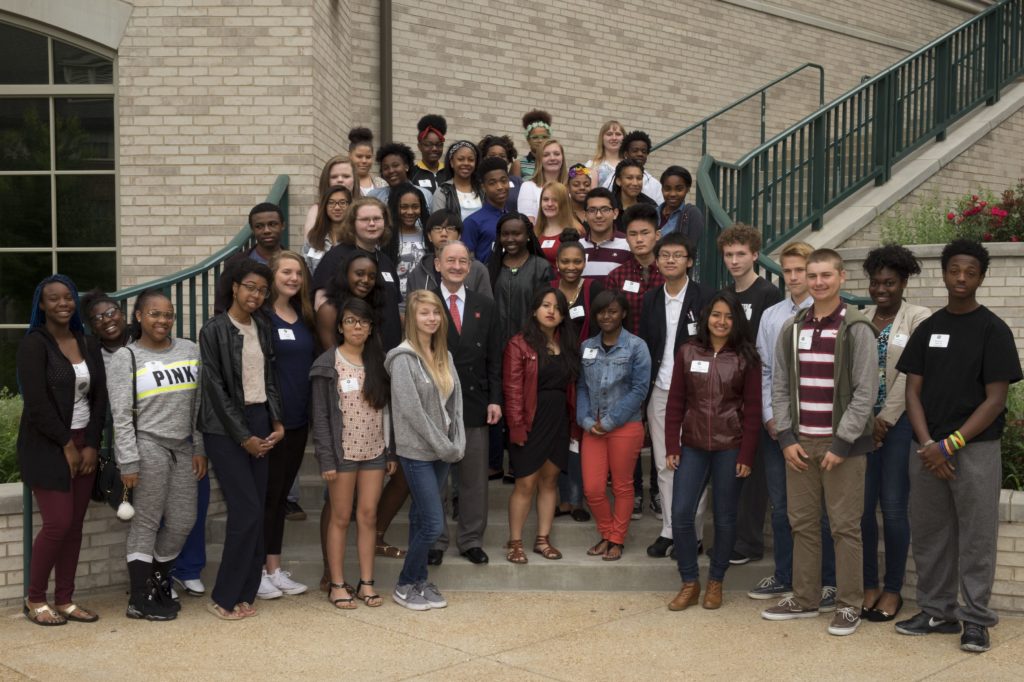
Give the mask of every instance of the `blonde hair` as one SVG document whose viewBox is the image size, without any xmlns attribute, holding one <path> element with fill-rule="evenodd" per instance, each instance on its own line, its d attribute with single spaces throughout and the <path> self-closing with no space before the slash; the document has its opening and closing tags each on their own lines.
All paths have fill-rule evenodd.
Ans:
<svg viewBox="0 0 1024 682">
<path fill-rule="evenodd" d="M 542 186 L 540 202 L 542 204 L 545 194 L 553 195 L 558 205 L 558 215 L 552 220 L 564 228 L 573 228 L 582 235 L 583 231 L 582 226 L 579 225 L 572 208 L 568 191 L 564 184 L 553 182 L 547 182 Z M 550 221 L 539 206 L 535 229 L 535 234 L 541 238 Z"/>
<path fill-rule="evenodd" d="M 780 260 L 787 257 L 799 257 L 806 261 L 815 248 L 803 241 L 796 241 L 788 244 L 784 247 L 779 256 Z"/>
<path fill-rule="evenodd" d="M 331 187 L 330 180 L 331 169 L 336 165 L 343 164 L 349 165 L 352 170 L 353 179 L 355 178 L 355 169 L 348 155 L 337 155 L 330 158 L 325 164 L 320 175 L 318 186 L 318 196 L 322 197 L 327 190 Z M 353 189 L 349 189 L 352 192 L 358 189 L 358 183 L 353 181 Z"/>
<path fill-rule="evenodd" d="M 543 165 L 543 154 L 545 149 L 552 145 L 557 145 L 562 153 L 562 163 L 558 173 L 558 177 L 550 182 L 557 182 L 565 185 L 568 180 L 568 166 L 563 145 L 555 139 L 549 139 L 542 145 L 536 161 L 536 169 L 532 181 L 541 186 L 548 182 Z"/>
<path fill-rule="evenodd" d="M 353 200 L 342 220 L 339 232 L 339 243 L 357 246 L 355 224 L 359 209 L 369 206 L 378 208 L 382 213 L 384 221 L 384 229 L 377 246 L 382 248 L 390 242 L 392 230 L 390 212 L 381 201 L 373 197 L 360 197 Z"/>
<path fill-rule="evenodd" d="M 616 120 L 609 120 L 604 123 L 600 129 L 597 138 L 597 144 L 595 154 L 593 158 L 595 167 L 600 165 L 605 159 L 605 152 L 603 138 L 605 134 L 614 126 L 618 127 L 621 132 L 625 135 L 625 129 L 623 125 Z M 622 159 L 622 151 L 620 146 L 618 159 Z"/>
<path fill-rule="evenodd" d="M 425 365 L 428 372 L 443 397 L 449 395 L 454 387 L 454 378 L 451 373 L 448 363 L 447 332 L 448 322 L 441 301 L 434 292 L 427 290 L 416 290 L 408 294 L 404 330 L 406 340 Z M 421 342 L 416 324 L 416 316 L 418 309 L 423 306 L 433 306 L 440 313 L 441 323 L 432 336 L 430 349 L 424 348 Z"/>
<path fill-rule="evenodd" d="M 294 251 L 282 250 L 271 258 L 269 265 L 275 279 L 270 284 L 271 291 L 269 301 L 272 307 L 278 297 L 278 293 L 274 284 L 279 266 L 281 261 L 286 259 L 295 261 L 300 264 L 301 280 L 299 292 L 294 296 L 289 301 L 299 314 L 306 326 L 312 329 L 315 325 L 315 314 L 311 302 L 310 292 L 311 282 L 310 273 L 303 257 Z"/>
</svg>

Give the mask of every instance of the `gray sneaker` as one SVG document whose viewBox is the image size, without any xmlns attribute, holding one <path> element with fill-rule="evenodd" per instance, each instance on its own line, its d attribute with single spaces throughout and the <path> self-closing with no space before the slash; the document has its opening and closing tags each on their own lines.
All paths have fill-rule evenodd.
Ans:
<svg viewBox="0 0 1024 682">
<path fill-rule="evenodd" d="M 852 634 L 858 629 L 861 620 L 858 607 L 846 606 L 836 609 L 831 622 L 828 628 L 828 633 L 837 636 L 844 636 Z"/>
<path fill-rule="evenodd" d="M 411 584 L 396 585 L 392 595 L 393 601 L 402 606 L 408 609 L 416 611 L 424 611 L 428 610 L 432 607 L 412 583 Z"/>
<path fill-rule="evenodd" d="M 836 600 L 837 588 L 833 586 L 824 586 L 822 589 L 822 594 L 819 606 L 819 612 L 824 613 L 831 612 L 836 610 Z"/>
<path fill-rule="evenodd" d="M 447 607 L 447 602 L 435 584 L 428 582 L 417 584 L 416 590 L 425 601 L 430 609 L 440 609 Z"/>
<path fill-rule="evenodd" d="M 792 588 L 779 583 L 773 575 L 763 579 L 751 590 L 747 594 L 749 598 L 761 600 L 781 598 L 792 596 Z"/>
</svg>

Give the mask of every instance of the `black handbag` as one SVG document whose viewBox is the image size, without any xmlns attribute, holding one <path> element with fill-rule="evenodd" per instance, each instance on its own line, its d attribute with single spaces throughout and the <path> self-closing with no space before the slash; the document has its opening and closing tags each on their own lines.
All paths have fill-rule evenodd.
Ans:
<svg viewBox="0 0 1024 682">
<path fill-rule="evenodd" d="M 112 441 L 110 447 L 100 454 L 97 465 L 97 469 L 92 496 L 93 501 L 106 502 L 115 512 L 123 501 L 133 502 L 133 490 L 124 488 L 121 478 L 121 473 L 115 459 Z M 132 386 L 132 426 L 133 430 L 137 429 L 137 417 L 138 409 L 136 376 L 137 368 L 135 355 L 130 348 L 125 347 L 131 356 Z"/>
</svg>

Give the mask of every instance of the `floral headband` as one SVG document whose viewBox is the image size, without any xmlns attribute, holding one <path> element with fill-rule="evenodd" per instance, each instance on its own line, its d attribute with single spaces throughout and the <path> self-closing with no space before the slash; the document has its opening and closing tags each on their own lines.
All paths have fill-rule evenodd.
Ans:
<svg viewBox="0 0 1024 682">
<path fill-rule="evenodd" d="M 542 127 L 547 130 L 548 133 L 551 133 L 551 127 L 547 122 L 537 120 L 532 122 L 525 127 L 525 136 L 528 138 L 531 131 L 538 127 Z"/>
<path fill-rule="evenodd" d="M 572 179 L 580 175 L 584 175 L 589 177 L 591 173 L 590 169 L 583 164 L 575 164 L 568 169 L 568 179 Z"/>
</svg>

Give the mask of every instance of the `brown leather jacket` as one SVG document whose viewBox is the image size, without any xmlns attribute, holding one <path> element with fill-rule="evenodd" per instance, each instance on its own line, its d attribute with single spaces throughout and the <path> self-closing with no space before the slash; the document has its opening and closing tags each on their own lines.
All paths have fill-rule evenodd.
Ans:
<svg viewBox="0 0 1024 682">
<path fill-rule="evenodd" d="M 675 359 L 665 418 L 666 453 L 670 455 L 680 454 L 682 445 L 708 451 L 739 449 L 738 463 L 751 466 L 756 450 L 761 422 L 760 379 L 760 363 L 748 361 L 727 346 L 717 353 L 691 340 L 680 348 Z"/>
<path fill-rule="evenodd" d="M 525 340 L 520 333 L 511 338 L 505 348 L 504 354 L 502 387 L 504 400 L 504 415 L 508 428 L 510 442 L 521 443 L 526 441 L 536 413 L 537 401 L 538 364 L 537 353 Z M 576 402 L 576 384 L 570 381 L 567 386 L 567 417 L 570 427 L 570 437 L 578 440 L 582 436 L 582 431 L 575 422 Z"/>
</svg>

